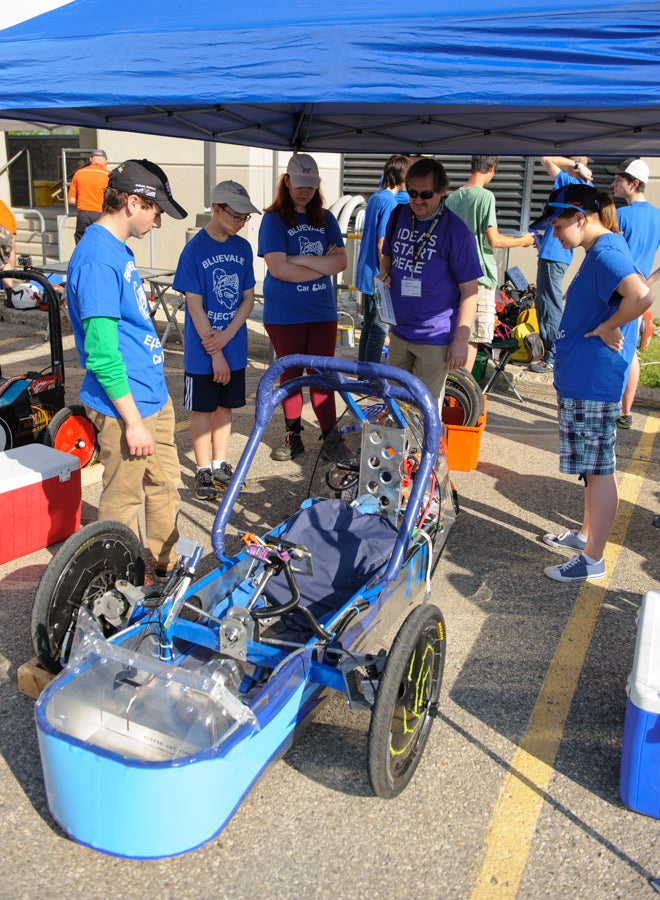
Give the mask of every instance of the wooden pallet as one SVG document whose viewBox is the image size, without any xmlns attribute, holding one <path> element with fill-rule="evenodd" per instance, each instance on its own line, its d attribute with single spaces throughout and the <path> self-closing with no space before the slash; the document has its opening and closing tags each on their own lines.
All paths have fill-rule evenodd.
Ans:
<svg viewBox="0 0 660 900">
<path fill-rule="evenodd" d="M 17 677 L 19 690 L 33 699 L 37 699 L 43 690 L 55 676 L 43 668 L 36 657 L 30 660 L 18 668 Z"/>
</svg>

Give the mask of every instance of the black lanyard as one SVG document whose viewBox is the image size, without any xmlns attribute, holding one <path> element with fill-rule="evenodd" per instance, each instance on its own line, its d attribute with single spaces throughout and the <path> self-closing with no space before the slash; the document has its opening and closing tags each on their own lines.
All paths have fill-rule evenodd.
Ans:
<svg viewBox="0 0 660 900">
<path fill-rule="evenodd" d="M 413 251 L 413 267 L 416 266 L 417 262 L 430 239 L 436 227 L 439 220 L 442 216 L 444 211 L 444 198 L 442 198 L 438 209 L 426 231 L 418 241 L 414 236 L 417 228 L 417 218 L 414 212 L 411 213 L 413 228 L 413 240 L 414 244 Z"/>
</svg>

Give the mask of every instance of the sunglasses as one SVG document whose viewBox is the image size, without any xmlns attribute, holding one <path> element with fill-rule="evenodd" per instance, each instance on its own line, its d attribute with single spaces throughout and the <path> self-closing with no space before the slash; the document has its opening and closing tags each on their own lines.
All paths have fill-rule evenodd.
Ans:
<svg viewBox="0 0 660 900">
<path fill-rule="evenodd" d="M 412 189 L 408 189 L 408 193 L 410 198 L 415 199 L 419 198 L 423 200 L 429 200 L 433 197 L 436 192 L 435 191 L 427 190 L 419 192 L 419 191 Z"/>
</svg>

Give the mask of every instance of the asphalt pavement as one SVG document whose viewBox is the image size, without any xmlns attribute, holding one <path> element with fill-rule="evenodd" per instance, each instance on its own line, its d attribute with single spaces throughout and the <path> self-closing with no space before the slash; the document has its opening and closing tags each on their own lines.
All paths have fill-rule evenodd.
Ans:
<svg viewBox="0 0 660 900">
<path fill-rule="evenodd" d="M 35 589 L 56 547 L 46 548 L 0 567 L 0 898 L 162 898 L 166 900 L 269 897 L 400 898 L 542 897 L 631 898 L 656 897 L 651 881 L 660 878 L 660 821 L 625 809 L 618 794 L 622 732 L 639 605 L 645 591 L 658 588 L 658 530 L 651 525 L 660 503 L 657 439 L 660 411 L 649 393 L 634 409 L 634 428 L 618 435 L 617 449 L 622 501 L 607 553 L 608 573 L 605 581 L 582 586 L 554 584 L 543 575 L 543 568 L 561 558 L 540 542 L 543 532 L 575 526 L 581 517 L 581 485 L 559 472 L 556 415 L 550 378 L 519 371 L 517 382 L 524 404 L 499 385 L 489 395 L 488 418 L 477 470 L 452 474 L 462 509 L 434 576 L 432 598 L 447 618 L 447 658 L 440 713 L 414 781 L 400 797 L 389 802 L 372 797 L 364 765 L 368 714 L 348 711 L 344 695 L 335 695 L 287 755 L 269 769 L 246 798 L 224 831 L 201 849 L 174 859 L 140 862 L 112 858 L 72 842 L 50 817 L 42 776 L 31 700 L 17 689 L 17 668 L 31 657 L 30 618 Z M 282 422 L 272 422 L 236 508 L 237 526 L 257 531 L 277 522 L 306 495 L 318 444 L 312 409 L 305 407 L 307 453 L 292 462 L 274 464 L 268 452 L 282 440 Z M 181 532 L 209 547 L 202 566 L 212 566 L 209 534 L 216 506 L 192 499 L 193 458 L 182 400 L 182 353 L 173 341 L 166 350 L 166 374 L 180 419 L 177 433 L 182 475 Z M 0 361 L 5 375 L 48 365 L 48 346 L 36 317 L 5 317 L 0 333 Z M 259 320 L 252 321 L 248 387 L 251 397 L 268 363 L 268 343 Z M 100 469 L 83 471 L 83 524 L 96 518 Z M 74 402 L 80 375 L 70 333 L 64 334 L 68 402 Z M 235 417 L 231 448 L 234 463 L 251 430 L 252 403 Z M 163 815 L 175 822 L 178 814 L 163 797 Z"/>
</svg>

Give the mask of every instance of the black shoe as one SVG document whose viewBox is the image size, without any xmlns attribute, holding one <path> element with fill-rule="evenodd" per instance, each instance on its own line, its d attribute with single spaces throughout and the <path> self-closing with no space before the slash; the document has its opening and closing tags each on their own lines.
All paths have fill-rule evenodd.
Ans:
<svg viewBox="0 0 660 900">
<path fill-rule="evenodd" d="M 299 433 L 287 431 L 282 445 L 271 452 L 271 459 L 278 461 L 284 461 L 291 460 L 303 453 L 305 449 Z"/>
<path fill-rule="evenodd" d="M 226 490 L 228 487 L 234 474 L 233 468 L 227 462 L 223 461 L 217 468 L 213 468 L 212 473 L 214 486 L 221 489 Z"/>
<path fill-rule="evenodd" d="M 322 460 L 335 463 L 342 463 L 347 465 L 351 463 L 352 456 L 342 437 L 338 435 L 336 428 L 334 428 L 329 431 L 324 440 L 320 455 Z"/>
<path fill-rule="evenodd" d="M 193 489 L 195 498 L 201 500 L 207 500 L 212 501 L 216 499 L 217 491 L 214 481 L 213 475 L 210 468 L 203 468 L 195 476 Z"/>
<path fill-rule="evenodd" d="M 226 490 L 229 486 L 234 475 L 234 471 L 231 465 L 224 461 L 217 467 L 212 470 L 214 485 L 222 490 Z M 245 489 L 246 486 L 244 482 L 240 489 Z"/>
</svg>

